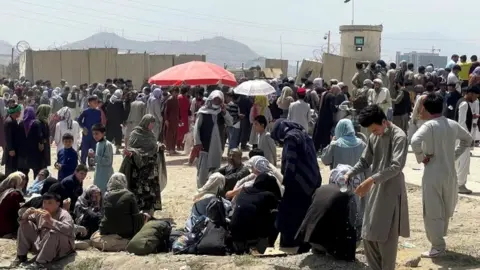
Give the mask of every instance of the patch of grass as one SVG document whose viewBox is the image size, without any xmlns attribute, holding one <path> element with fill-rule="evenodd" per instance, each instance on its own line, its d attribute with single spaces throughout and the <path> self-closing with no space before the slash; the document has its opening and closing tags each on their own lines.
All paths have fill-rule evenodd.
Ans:
<svg viewBox="0 0 480 270">
<path fill-rule="evenodd" d="M 79 261 L 76 261 L 72 264 L 67 265 L 64 270 L 86 270 L 101 269 L 101 268 L 103 264 L 103 259 L 99 257 L 92 257 L 84 259 L 83 259 Z"/>
<path fill-rule="evenodd" d="M 248 266 L 255 265 L 257 261 L 256 260 L 253 256 L 249 255 L 243 255 L 241 256 L 235 256 L 233 262 L 234 260 L 234 264 L 239 267 L 242 266 Z"/>
</svg>

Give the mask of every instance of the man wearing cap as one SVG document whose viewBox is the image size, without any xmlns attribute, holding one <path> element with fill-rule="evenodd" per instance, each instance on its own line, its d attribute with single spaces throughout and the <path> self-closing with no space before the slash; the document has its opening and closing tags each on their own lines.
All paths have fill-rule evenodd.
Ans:
<svg viewBox="0 0 480 270">
<path fill-rule="evenodd" d="M 308 132 L 308 124 L 311 120 L 311 116 L 310 105 L 304 101 L 304 100 L 306 93 L 306 89 L 304 88 L 298 88 L 297 92 L 297 96 L 298 100 L 290 104 L 288 113 L 287 120 L 298 123 L 299 124 Z"/>
<path fill-rule="evenodd" d="M 480 93 L 480 86 L 476 85 L 468 88 L 465 93 L 463 98 L 458 101 L 455 111 L 455 120 L 465 129 L 471 134 L 472 129 L 476 127 L 476 123 L 479 116 L 478 114 L 473 114 L 470 105 L 472 103 L 477 99 Z M 470 164 L 470 151 L 465 151 L 457 160 L 456 164 L 458 184 L 458 193 L 463 194 L 471 194 L 472 191 L 466 188 L 466 184 L 469 172 Z"/>
<path fill-rule="evenodd" d="M 18 158 L 17 153 L 20 146 L 23 142 L 18 140 L 23 136 L 18 136 L 18 133 L 22 131 L 19 125 L 17 120 L 21 113 L 21 105 L 16 104 L 7 110 L 8 115 L 5 120 L 4 124 L 5 140 L 6 144 L 3 152 L 2 165 L 5 165 L 5 174 L 7 175 L 18 170 Z"/>
</svg>

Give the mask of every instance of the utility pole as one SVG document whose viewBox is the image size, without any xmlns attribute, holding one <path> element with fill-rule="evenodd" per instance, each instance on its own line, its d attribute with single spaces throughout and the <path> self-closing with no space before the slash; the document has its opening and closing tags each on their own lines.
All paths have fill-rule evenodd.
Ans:
<svg viewBox="0 0 480 270">
<path fill-rule="evenodd" d="M 354 25 L 355 11 L 354 0 L 351 0 L 352 6 L 352 13 L 351 24 Z"/>
<path fill-rule="evenodd" d="M 280 59 L 283 59 L 283 46 L 282 37 L 280 34 Z"/>
<path fill-rule="evenodd" d="M 330 54 L 330 50 L 331 38 L 331 31 L 328 31 L 327 36 L 327 54 Z"/>
<path fill-rule="evenodd" d="M 298 76 L 299 70 L 299 62 L 301 62 L 297 60 L 296 63 L 296 76 Z"/>
</svg>

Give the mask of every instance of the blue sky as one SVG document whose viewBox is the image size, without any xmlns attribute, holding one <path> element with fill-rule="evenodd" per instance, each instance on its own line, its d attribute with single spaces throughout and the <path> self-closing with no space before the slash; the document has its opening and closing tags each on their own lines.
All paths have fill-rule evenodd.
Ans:
<svg viewBox="0 0 480 270">
<path fill-rule="evenodd" d="M 236 2 L 221 0 L 191 0 L 165 1 L 130 0 L 83 0 L 79 1 L 65 0 L 0 0 L 3 39 L 13 44 L 20 40 L 26 40 L 35 49 L 45 49 L 54 44 L 58 46 L 85 38 L 99 31 L 114 32 L 127 38 L 138 40 L 193 40 L 215 36 L 222 36 L 235 39 L 248 45 L 257 53 L 271 57 L 280 57 L 280 38 L 283 45 L 283 57 L 289 59 L 312 56 L 310 51 L 321 49 L 325 41 L 322 36 L 331 29 L 333 44 L 339 41 L 338 26 L 351 23 L 352 4 L 344 4 L 342 0 L 306 1 L 279 0 L 273 1 L 244 0 Z M 458 12 L 444 1 L 422 0 L 404 0 L 400 1 L 384 0 L 355 0 L 355 24 L 384 24 L 383 40 L 399 38 L 395 33 L 410 32 L 441 33 L 443 40 L 450 41 L 469 37 L 475 41 L 476 37 L 471 35 L 475 17 L 460 15 L 460 10 L 480 10 L 480 1 L 470 0 L 459 1 Z M 404 37 L 399 42 L 415 45 L 415 41 Z M 394 53 L 388 50 L 384 52 L 390 55 Z M 441 48 L 447 51 L 455 48 Z M 452 22 L 456 17 L 460 20 Z"/>
</svg>

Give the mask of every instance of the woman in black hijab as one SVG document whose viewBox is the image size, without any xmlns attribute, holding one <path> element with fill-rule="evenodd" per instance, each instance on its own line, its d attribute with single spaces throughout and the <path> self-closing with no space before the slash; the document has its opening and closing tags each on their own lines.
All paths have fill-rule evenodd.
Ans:
<svg viewBox="0 0 480 270">
<path fill-rule="evenodd" d="M 242 253 L 248 250 L 249 247 L 257 245 L 262 240 L 266 242 L 274 228 L 275 218 L 274 213 L 278 206 L 281 197 L 281 193 L 276 180 L 274 176 L 266 173 L 262 173 L 257 176 L 253 186 L 244 188 L 239 194 L 236 199 L 230 225 L 231 235 L 235 245 L 243 248 L 238 248 L 237 252 Z"/>
<path fill-rule="evenodd" d="M 355 200 L 352 200 L 355 195 L 351 192 L 341 192 L 339 187 L 335 184 L 330 184 L 319 187 L 314 194 L 312 203 L 297 234 L 296 238 L 300 241 L 312 244 L 312 252 L 321 253 L 328 253 L 339 260 L 354 261 L 358 237 L 356 225 L 356 207 Z"/>
</svg>

